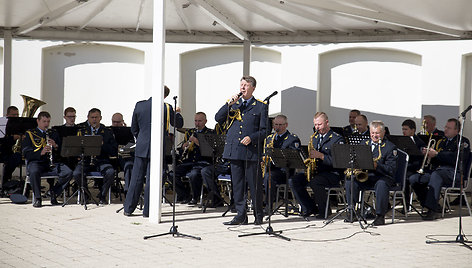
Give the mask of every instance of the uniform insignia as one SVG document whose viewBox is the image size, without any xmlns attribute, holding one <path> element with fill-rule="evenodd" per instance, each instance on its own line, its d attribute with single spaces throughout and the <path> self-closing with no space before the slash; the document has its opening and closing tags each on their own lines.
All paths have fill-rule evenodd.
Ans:
<svg viewBox="0 0 472 268">
<path fill-rule="evenodd" d="M 468 148 L 469 146 L 469 144 L 465 142 L 464 141 L 463 146 L 464 148 Z"/>
<path fill-rule="evenodd" d="M 344 144 L 344 142 L 342 141 L 340 141 L 339 144 Z"/>
<path fill-rule="evenodd" d="M 295 143 L 294 144 L 295 148 L 299 148 L 300 146 L 301 145 L 297 142 Z"/>
<path fill-rule="evenodd" d="M 396 156 L 397 156 L 397 150 L 393 150 L 393 155 Z"/>
</svg>

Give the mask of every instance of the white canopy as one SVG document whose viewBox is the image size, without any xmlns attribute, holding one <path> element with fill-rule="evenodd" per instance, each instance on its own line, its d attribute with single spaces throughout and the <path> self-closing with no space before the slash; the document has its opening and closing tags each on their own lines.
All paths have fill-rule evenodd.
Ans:
<svg viewBox="0 0 472 268">
<path fill-rule="evenodd" d="M 446 1 L 426 0 L 246 0 L 167 0 L 165 14 L 166 42 L 193 43 L 242 43 L 245 39 L 255 44 L 327 43 L 370 41 L 468 39 L 472 38 L 472 0 L 450 0 Z M 4 30 L 12 29 L 12 38 L 23 38 L 61 40 L 127 41 L 152 41 L 153 0 L 0 0 L 0 36 L 3 36 Z"/>
</svg>

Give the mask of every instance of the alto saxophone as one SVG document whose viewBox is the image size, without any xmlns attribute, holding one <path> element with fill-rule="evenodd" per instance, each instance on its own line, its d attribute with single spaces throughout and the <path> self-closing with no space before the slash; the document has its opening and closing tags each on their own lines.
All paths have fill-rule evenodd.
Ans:
<svg viewBox="0 0 472 268">
<path fill-rule="evenodd" d="M 266 149 L 270 148 L 274 148 L 274 142 L 276 133 L 274 133 L 271 140 L 270 140 L 269 144 L 266 144 L 267 140 L 267 139 L 265 140 L 264 149 L 264 155 L 262 158 L 261 168 L 262 172 L 262 177 L 264 177 L 266 172 L 266 168 L 268 167 L 269 161 L 271 161 L 270 157 L 267 155 L 266 154 Z"/>
<path fill-rule="evenodd" d="M 317 167 L 316 158 L 311 158 L 309 157 L 304 160 L 304 164 L 306 165 L 306 173 L 307 181 L 310 182 L 312 176 L 315 176 Z M 310 154 L 310 152 L 314 150 L 313 140 L 314 136 L 318 134 L 318 132 L 316 132 L 310 137 L 310 141 L 308 145 L 308 154 Z"/>
</svg>

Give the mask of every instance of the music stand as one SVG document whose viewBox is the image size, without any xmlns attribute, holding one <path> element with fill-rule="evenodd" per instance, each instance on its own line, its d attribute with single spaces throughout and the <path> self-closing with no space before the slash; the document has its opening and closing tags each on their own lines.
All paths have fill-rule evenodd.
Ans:
<svg viewBox="0 0 472 268">
<path fill-rule="evenodd" d="M 289 169 L 303 169 L 307 167 L 304 163 L 304 157 L 302 151 L 293 149 L 269 148 L 267 150 L 267 155 L 271 157 L 272 161 L 276 167 L 282 168 L 286 168 L 286 186 L 284 192 L 284 202 L 277 206 L 278 207 L 271 211 L 267 218 L 270 222 L 270 216 L 274 214 L 282 205 L 285 205 L 284 214 L 281 214 L 285 217 L 288 217 L 288 207 L 289 203 L 288 196 L 288 183 L 290 174 Z M 269 205 L 270 207 L 273 201 L 269 200 Z M 271 191 L 271 186 L 269 183 L 269 191 Z M 271 198 L 270 192 L 269 194 L 269 199 Z M 268 182 L 271 183 L 271 180 Z"/>
<path fill-rule="evenodd" d="M 199 146 L 200 152 L 202 157 L 208 157 L 212 159 L 213 168 L 212 171 L 212 178 L 215 178 L 216 163 L 218 162 L 215 160 L 223 154 L 226 137 L 226 135 L 196 133 L 200 145 Z M 227 204 L 229 209 L 222 215 L 224 216 L 230 209 L 230 205 L 219 195 L 216 196 L 221 200 L 226 204 Z M 205 204 L 202 199 L 201 201 L 203 212 L 206 212 L 206 208 L 207 204 Z M 213 195 L 215 193 L 210 193 Z"/>
<path fill-rule="evenodd" d="M 84 156 L 93 156 L 100 155 L 103 138 L 101 135 L 96 135 L 94 136 L 72 136 L 64 137 L 61 150 L 61 156 L 65 157 L 69 157 L 73 156 L 78 157 L 80 156 L 81 172 L 81 186 L 66 200 L 62 206 L 64 207 L 73 196 L 77 194 L 79 196 L 80 191 L 85 210 L 87 209 L 85 194 L 89 196 L 97 206 L 99 205 L 97 201 L 93 199 L 93 198 L 89 190 L 85 187 L 84 180 Z"/>
<path fill-rule="evenodd" d="M 75 126 L 67 126 L 61 125 L 59 126 L 53 126 L 52 129 L 53 129 L 57 132 L 60 137 L 77 136 L 78 131 L 83 127 Z"/>
<path fill-rule="evenodd" d="M 131 143 L 135 143 L 135 140 L 130 127 L 117 127 L 111 126 L 110 129 L 112 130 L 115 137 L 115 139 L 118 145 L 126 145 L 131 142 Z"/>
<path fill-rule="evenodd" d="M 374 170 L 373 158 L 370 146 L 366 145 L 340 144 L 334 144 L 332 147 L 333 164 L 333 168 L 338 169 L 345 169 L 349 168 L 352 170 L 356 169 L 369 170 Z M 361 216 L 355 208 L 353 201 L 353 184 L 354 176 L 352 171 L 350 177 L 351 182 L 349 206 L 345 208 L 338 212 L 335 216 L 330 219 L 326 221 L 326 224 L 333 222 L 337 217 L 346 211 L 350 212 L 349 222 L 353 222 L 353 215 L 355 214 L 362 230 L 368 228 L 363 226 L 362 221 L 367 224 L 366 220 Z"/>
<path fill-rule="evenodd" d="M 423 155 L 416 145 L 413 141 L 412 136 L 393 135 L 389 135 L 389 140 L 396 145 L 397 149 L 399 149 L 405 152 L 410 156 L 421 156 Z"/>
</svg>

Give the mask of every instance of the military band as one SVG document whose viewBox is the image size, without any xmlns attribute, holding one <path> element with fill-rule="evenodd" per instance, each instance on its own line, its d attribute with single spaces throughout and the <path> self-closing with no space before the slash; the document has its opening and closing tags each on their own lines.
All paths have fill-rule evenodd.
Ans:
<svg viewBox="0 0 472 268">
<path fill-rule="evenodd" d="M 215 131 L 206 127 L 206 115 L 203 111 L 195 114 L 195 128 L 187 129 L 184 136 L 180 162 L 175 168 L 177 200 L 190 204 L 197 204 L 204 184 L 208 193 L 210 208 L 225 203 L 219 191 L 216 178 L 218 174 L 230 174 L 231 178 L 236 214 L 233 219 L 223 223 L 227 225 L 248 224 L 248 202 L 252 205 L 255 224 L 262 224 L 264 213 L 272 213 L 262 208 L 276 199 L 276 187 L 286 182 L 287 174 L 289 178 L 288 183 L 299 206 L 298 214 L 306 218 L 314 215 L 320 219 L 326 219 L 333 211 L 327 200 L 327 187 L 345 187 L 346 200 L 356 208 L 361 190 L 375 191 L 375 208 L 376 217 L 372 224 L 378 226 L 385 224 L 385 216 L 389 209 L 389 190 L 394 186 L 398 152 L 395 144 L 389 140 L 384 123 L 380 121 L 373 121 L 369 124 L 366 116 L 356 109 L 349 111 L 349 124 L 336 133 L 331 128 L 326 112 L 317 112 L 313 119 L 314 130 L 309 141 L 304 170 L 289 170 L 275 166 L 267 153 L 270 148 L 294 149 L 302 151 L 301 140 L 287 129 L 288 124 L 286 115 L 277 115 L 273 120 L 273 132 L 266 137 L 268 105 L 253 96 L 256 86 L 255 77 L 245 76 L 240 79 L 240 92 L 229 99 L 215 114 L 216 134 L 226 135 L 224 150 L 215 163 L 201 155 L 198 133 L 214 135 Z M 23 141 L 22 154 L 26 160 L 27 170 L 33 192 L 33 207 L 42 207 L 41 176 L 47 173 L 56 175 L 60 178 L 55 184 L 52 180 L 49 191 L 52 206 L 58 204 L 56 197 L 61 194 L 73 177 L 77 186 L 81 186 L 82 181 L 81 172 L 98 171 L 104 178 L 99 185 L 99 203 L 105 203 L 105 198 L 115 178 L 116 167 L 110 161 L 118 156 L 118 147 L 112 130 L 101 124 L 101 111 L 96 108 L 90 110 L 84 123 L 75 125 L 76 111 L 72 106 L 64 110 L 65 127 L 79 127 L 78 136 L 100 135 L 103 139 L 99 155 L 71 160 L 60 156 L 63 133 L 49 129 L 50 117 L 48 112 L 40 112 L 37 119 L 38 127 L 27 131 Z M 436 127 L 436 117 L 425 114 L 418 136 L 415 122 L 410 119 L 404 121 L 401 126 L 403 135 L 410 137 L 418 149 L 418 155 L 410 156 L 407 171 L 407 195 L 411 186 L 421 206 L 426 209 L 423 220 L 433 220 L 437 218 L 441 188 L 447 186 L 458 186 L 460 173 L 454 173 L 460 147 L 461 167 L 465 173 L 470 156 L 470 141 L 464 136 L 459 147 L 458 141 L 461 124 L 457 119 L 448 119 L 443 132 Z M 136 103 L 130 128 L 136 141 L 136 150 L 132 160 L 122 165 L 125 175 L 125 190 L 128 194 L 124 203 L 124 215 L 129 216 L 136 210 L 145 180 L 143 217 L 149 217 L 149 175 L 151 134 L 150 130 L 152 101 L 151 99 Z M 348 142 L 355 136 L 369 138 L 359 143 L 370 147 L 372 154 L 373 170 L 362 171 L 334 169 L 333 164 L 333 145 Z M 176 118 L 175 128 L 183 127 L 183 118 L 179 112 L 180 108 L 164 103 L 164 136 L 169 136 L 170 127 Z M 114 113 L 112 119 L 112 126 L 125 126 L 122 113 Z M 2 184 L 2 188 L 11 177 L 10 166 L 6 164 Z M 18 116 L 18 109 L 14 106 L 6 112 L 9 117 Z M 15 167 L 22 155 L 13 158 Z M 183 181 L 184 176 L 189 178 L 189 186 Z M 168 168 L 168 162 L 164 161 L 164 169 Z M 249 188 L 251 202 L 247 201 Z M 166 97 L 170 90 L 165 86 Z M 312 191 L 311 195 L 307 190 L 308 186 Z"/>
</svg>

